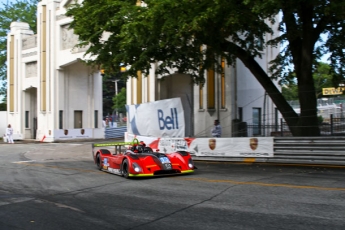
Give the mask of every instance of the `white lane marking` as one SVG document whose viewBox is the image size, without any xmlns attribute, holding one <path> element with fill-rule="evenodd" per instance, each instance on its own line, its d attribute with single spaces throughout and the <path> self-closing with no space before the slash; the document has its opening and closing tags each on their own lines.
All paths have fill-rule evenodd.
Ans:
<svg viewBox="0 0 345 230">
<path fill-rule="evenodd" d="M 24 163 L 28 163 L 36 161 L 34 160 L 30 160 L 26 161 L 16 161 L 11 163 L 19 163 L 17 164 Z"/>
<path fill-rule="evenodd" d="M 52 204 L 60 208 L 64 208 L 69 209 L 75 211 L 84 213 L 85 212 L 77 208 L 63 204 L 59 203 L 46 200 L 40 199 L 36 199 L 35 202 L 41 203 L 45 203 Z"/>
<path fill-rule="evenodd" d="M 69 209 L 75 211 L 84 213 L 85 212 L 77 208 L 59 203 L 49 201 L 40 199 L 36 199 L 31 197 L 20 197 L 16 198 L 10 197 L 8 198 L 2 199 L 2 201 L 0 201 L 0 206 L 3 206 L 18 203 L 25 202 L 33 200 L 34 202 L 43 203 L 52 204 L 58 207 L 59 208 L 64 208 Z"/>
<path fill-rule="evenodd" d="M 0 201 L 0 206 L 8 205 L 18 203 L 25 202 L 35 199 L 30 197 L 25 197 L 13 198 L 9 197 L 11 198 L 2 198 L 2 201 Z"/>
</svg>

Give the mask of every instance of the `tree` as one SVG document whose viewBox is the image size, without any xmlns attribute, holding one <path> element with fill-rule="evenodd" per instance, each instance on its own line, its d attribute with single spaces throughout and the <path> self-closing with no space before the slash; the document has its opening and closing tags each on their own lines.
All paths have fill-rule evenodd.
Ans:
<svg viewBox="0 0 345 230">
<path fill-rule="evenodd" d="M 312 74 L 315 62 L 323 53 L 331 52 L 330 58 L 333 75 L 341 79 L 344 70 L 345 59 L 343 53 L 344 41 L 345 2 L 341 0 L 269 0 L 151 0 L 147 0 L 139 6 L 141 1 L 131 0 L 117 0 L 111 1 L 97 0 L 84 0 L 82 4 L 73 4 L 66 14 L 74 18 L 70 26 L 79 37 L 81 46 L 90 45 L 86 53 L 96 56 L 89 64 L 102 65 L 110 71 L 114 71 L 122 64 L 130 67 L 125 74 L 129 76 L 136 76 L 137 71 L 148 72 L 153 62 L 160 63 L 157 73 L 162 74 L 169 73 L 169 68 L 176 68 L 181 72 L 189 74 L 197 82 L 203 82 L 205 69 L 214 68 L 220 72 L 219 58 L 224 56 L 229 64 L 233 64 L 236 58 L 242 61 L 264 88 L 275 104 L 289 126 L 290 130 L 294 136 L 317 136 L 321 134 L 318 125 L 314 80 Z M 296 75 L 301 111 L 300 115 L 296 114 L 276 86 L 272 80 L 288 78 L 292 73 Z M 261 57 L 261 52 L 268 46 L 276 46 L 282 43 L 287 44 L 271 65 L 270 72 L 265 72 L 260 66 L 256 59 Z M 277 23 L 277 15 L 282 15 L 279 25 L 279 34 L 275 34 L 271 24 Z M 106 32 L 109 36 L 105 42 L 102 38 Z M 328 35 L 326 41 L 322 40 L 322 35 Z M 269 40 L 270 33 L 274 39 Z"/>
<path fill-rule="evenodd" d="M 122 73 L 123 72 L 118 72 L 115 74 L 109 74 L 108 72 L 104 71 L 105 72 L 101 74 L 102 76 L 102 85 L 103 95 L 102 93 L 103 101 L 103 116 L 107 116 L 108 115 L 113 114 L 115 107 L 114 109 L 115 104 L 114 103 L 114 98 L 118 92 L 116 91 L 121 91 L 122 88 L 125 87 L 126 83 L 121 79 Z M 124 112 L 122 111 L 117 111 L 120 112 Z"/>
<path fill-rule="evenodd" d="M 101 74 L 103 75 L 102 80 L 102 88 L 103 92 L 102 96 L 103 100 L 103 116 L 106 116 L 112 114 L 113 98 L 115 94 L 115 90 L 114 83 L 112 80 L 113 79 L 111 75 L 107 74 Z"/>
<path fill-rule="evenodd" d="M 313 73 L 313 76 L 315 88 L 316 98 L 318 98 L 322 97 L 322 88 L 333 87 L 337 87 L 337 84 L 334 83 L 332 74 L 330 74 L 331 70 L 331 68 L 329 64 L 320 62 L 316 64 L 316 68 Z M 283 83 L 282 92 L 283 95 L 287 101 L 298 100 L 298 90 L 297 81 L 295 76 L 294 75 L 291 81 L 287 81 Z"/>
<path fill-rule="evenodd" d="M 6 111 L 7 109 L 7 104 L 5 102 L 1 102 L 3 103 L 0 103 L 0 111 Z"/>
<path fill-rule="evenodd" d="M 338 82 L 334 82 L 333 78 L 334 79 L 336 80 L 337 78 L 332 76 L 331 72 L 331 68 L 329 64 L 320 62 L 321 63 L 318 63 L 315 70 L 313 74 L 314 84 L 315 82 L 316 97 L 318 98 L 322 97 L 322 92 L 323 92 L 322 88 L 335 87 L 337 88 L 338 86 Z"/>
<path fill-rule="evenodd" d="M 7 64 L 6 66 L 7 58 L 7 35 L 10 29 L 10 25 L 12 22 L 19 21 L 25 22 L 29 24 L 31 30 L 33 30 L 36 34 L 36 16 L 37 4 L 40 0 L 18 0 L 15 2 L 10 2 L 7 4 L 3 3 L 0 9 L 0 96 L 3 96 L 3 102 L 6 102 L 7 92 L 7 81 L 6 83 L 7 75 Z"/>
<path fill-rule="evenodd" d="M 122 113 L 126 112 L 126 107 L 125 109 L 126 101 L 126 88 L 122 88 L 118 94 L 113 97 L 113 104 L 114 104 L 112 108 L 116 110 L 118 113 Z"/>
<path fill-rule="evenodd" d="M 287 101 L 293 101 L 298 100 L 298 88 L 296 83 L 292 83 L 288 85 L 283 85 L 282 88 L 282 93 L 284 97 Z"/>
</svg>

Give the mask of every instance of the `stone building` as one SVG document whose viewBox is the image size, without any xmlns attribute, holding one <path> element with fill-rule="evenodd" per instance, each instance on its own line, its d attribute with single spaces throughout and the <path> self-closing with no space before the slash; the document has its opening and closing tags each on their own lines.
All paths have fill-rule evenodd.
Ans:
<svg viewBox="0 0 345 230">
<path fill-rule="evenodd" d="M 65 16 L 67 6 L 72 0 L 44 0 L 38 3 L 37 16 L 37 35 L 32 32 L 26 22 L 13 22 L 8 37 L 8 121 L 12 125 L 16 133 L 22 134 L 25 139 L 32 139 L 48 141 L 76 138 L 104 138 L 104 130 L 102 126 L 102 78 L 98 69 L 94 69 L 84 64 L 83 59 L 91 57 L 84 57 L 86 48 L 75 48 L 78 38 L 68 27 L 72 19 Z M 186 129 L 185 136 L 206 137 L 211 136 L 210 131 L 216 118 L 220 121 L 223 132 L 222 137 L 241 136 L 268 136 L 264 129 L 265 125 L 278 125 L 279 114 L 272 102 L 258 82 L 240 60 L 233 66 L 228 66 L 224 60 L 220 60 L 224 71 L 220 74 L 208 70 L 204 88 L 194 84 L 189 76 L 182 73 L 174 72 L 166 77 L 155 74 L 156 65 L 152 64 L 151 72 L 146 76 L 140 73 L 134 78 L 130 78 L 127 82 L 127 104 L 131 105 L 178 97 L 181 98 L 184 111 Z M 279 47 L 266 49 L 259 62 L 266 72 L 268 69 L 268 63 L 279 53 Z M 245 125 L 253 125 L 253 129 L 247 129 Z"/>
<path fill-rule="evenodd" d="M 37 35 L 32 32 L 26 22 L 12 22 L 8 37 L 8 71 L 7 75 L 8 85 L 8 123 L 12 124 L 15 133 L 22 134 L 24 139 L 32 139 L 48 141 L 77 138 L 104 138 L 104 132 L 102 125 L 102 78 L 98 69 L 93 69 L 83 63 L 85 49 L 78 49 L 74 48 L 78 38 L 68 26 L 72 19 L 65 16 L 66 8 L 70 1 L 61 1 L 45 0 L 38 3 L 37 12 Z"/>
</svg>

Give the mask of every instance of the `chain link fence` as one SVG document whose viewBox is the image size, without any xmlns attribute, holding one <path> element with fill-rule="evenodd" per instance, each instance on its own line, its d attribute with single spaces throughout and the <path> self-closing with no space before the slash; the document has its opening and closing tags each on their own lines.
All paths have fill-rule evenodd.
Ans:
<svg viewBox="0 0 345 230">
<path fill-rule="evenodd" d="M 275 137 L 283 136 L 288 137 L 292 135 L 287 124 L 281 119 L 280 124 L 272 125 L 257 125 L 249 124 L 242 122 L 238 125 L 236 130 L 233 134 L 233 136 L 238 137 L 243 137 L 264 136 L 262 137 L 271 136 L 277 136 Z M 336 117 L 332 114 L 330 114 L 329 118 L 324 120 L 319 126 L 320 128 L 321 136 L 345 136 L 345 117 Z"/>
</svg>

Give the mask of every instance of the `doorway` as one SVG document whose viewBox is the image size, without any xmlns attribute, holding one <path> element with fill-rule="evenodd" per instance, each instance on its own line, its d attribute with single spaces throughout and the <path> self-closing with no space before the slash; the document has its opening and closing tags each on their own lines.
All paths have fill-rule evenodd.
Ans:
<svg viewBox="0 0 345 230">
<path fill-rule="evenodd" d="M 82 115 L 83 111 L 76 110 L 75 112 L 74 110 L 74 128 L 79 129 L 79 128 L 83 128 L 82 125 L 83 124 L 82 119 Z"/>
</svg>

